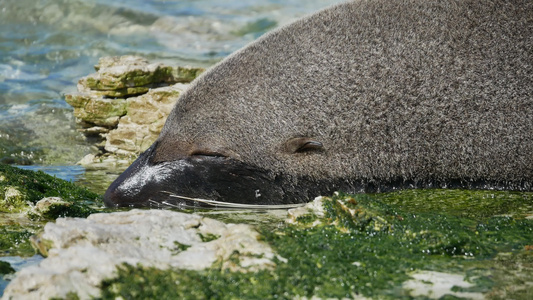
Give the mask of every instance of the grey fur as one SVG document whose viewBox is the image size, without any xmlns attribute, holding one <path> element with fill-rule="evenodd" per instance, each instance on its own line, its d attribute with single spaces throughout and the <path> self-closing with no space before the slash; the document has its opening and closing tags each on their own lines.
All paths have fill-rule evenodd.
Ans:
<svg viewBox="0 0 533 300">
<path fill-rule="evenodd" d="M 227 58 L 200 77 L 178 100 L 157 141 L 111 185 L 104 198 L 107 205 L 145 205 L 149 202 L 180 204 L 167 195 L 253 204 L 287 204 L 306 201 L 320 194 L 328 194 L 337 189 L 349 192 L 407 187 L 446 186 L 533 190 L 533 0 L 359 0 L 329 8 L 268 34 Z"/>
<path fill-rule="evenodd" d="M 432 0 L 362 0 L 340 5 L 324 10 L 264 36 L 226 59 L 204 74 L 179 100 L 160 135 L 156 152 L 156 161 L 172 160 L 200 149 L 222 154 L 277 174 L 304 175 L 317 179 L 330 178 L 374 182 L 401 180 L 446 182 L 451 179 L 496 181 L 504 186 L 531 189 L 533 176 L 533 0 L 507 0 Z M 296 154 L 283 151 L 285 141 L 295 137 L 310 137 L 322 143 L 324 151 Z"/>
</svg>

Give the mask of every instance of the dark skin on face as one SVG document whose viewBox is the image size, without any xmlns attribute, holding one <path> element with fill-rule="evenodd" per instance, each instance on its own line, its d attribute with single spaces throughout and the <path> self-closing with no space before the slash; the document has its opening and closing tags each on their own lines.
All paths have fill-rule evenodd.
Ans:
<svg viewBox="0 0 533 300">
<path fill-rule="evenodd" d="M 195 206 L 199 204 L 189 198 L 195 198 L 218 201 L 248 204 L 260 204 L 264 205 L 300 203 L 307 201 L 313 195 L 332 192 L 330 186 L 339 186 L 330 181 L 320 184 L 315 181 L 302 178 L 298 178 L 298 187 L 290 183 L 295 179 L 284 175 L 276 175 L 233 159 L 216 154 L 210 151 L 195 151 L 174 161 L 155 161 L 154 157 L 157 147 L 157 142 L 146 151 L 125 171 L 111 184 L 104 196 L 105 203 L 108 207 L 127 206 L 148 206 L 162 204 L 173 206 Z M 322 143 L 308 138 L 293 138 L 286 143 L 286 150 L 298 153 L 313 151 L 322 151 Z M 127 182 L 134 182 L 133 186 Z"/>
</svg>

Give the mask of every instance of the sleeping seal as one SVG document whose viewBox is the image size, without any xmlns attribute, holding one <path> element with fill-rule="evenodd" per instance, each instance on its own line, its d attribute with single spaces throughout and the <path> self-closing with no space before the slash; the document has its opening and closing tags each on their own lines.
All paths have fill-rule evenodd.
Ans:
<svg viewBox="0 0 533 300">
<path fill-rule="evenodd" d="M 280 204 L 301 202 L 338 190 L 350 192 L 373 191 L 413 187 L 452 187 L 533 190 L 533 4 L 532 0 L 359 0 L 328 8 L 270 33 L 231 55 L 202 75 L 178 100 L 156 142 L 145 152 L 110 186 L 105 195 L 107 206 L 146 205 L 151 202 L 181 204 L 175 196 L 254 204 Z"/>
</svg>

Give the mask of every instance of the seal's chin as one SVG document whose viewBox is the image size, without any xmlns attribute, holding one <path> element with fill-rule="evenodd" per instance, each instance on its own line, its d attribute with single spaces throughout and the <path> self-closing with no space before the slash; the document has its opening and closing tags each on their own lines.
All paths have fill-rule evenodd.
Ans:
<svg viewBox="0 0 533 300">
<path fill-rule="evenodd" d="M 248 165 L 234 159 L 224 157 L 196 155 L 184 157 L 178 160 L 154 163 L 151 162 L 153 146 L 145 152 L 125 171 L 111 184 L 104 196 L 104 201 L 107 207 L 135 207 L 167 205 L 172 206 L 197 206 L 203 204 L 193 199 L 205 199 L 224 202 L 265 205 L 299 203 L 309 200 L 307 194 L 296 195 L 290 187 L 294 187 L 285 176 L 277 176 L 263 170 Z"/>
</svg>

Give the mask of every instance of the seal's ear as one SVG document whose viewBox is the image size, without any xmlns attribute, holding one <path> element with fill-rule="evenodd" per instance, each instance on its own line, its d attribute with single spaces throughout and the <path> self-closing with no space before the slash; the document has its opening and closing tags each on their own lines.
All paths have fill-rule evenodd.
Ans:
<svg viewBox="0 0 533 300">
<path fill-rule="evenodd" d="M 292 153 L 298 153 L 314 151 L 322 151 L 323 149 L 323 144 L 320 142 L 314 139 L 306 137 L 296 137 L 298 138 L 293 138 L 288 140 L 285 144 L 285 148 L 287 152 Z"/>
</svg>

